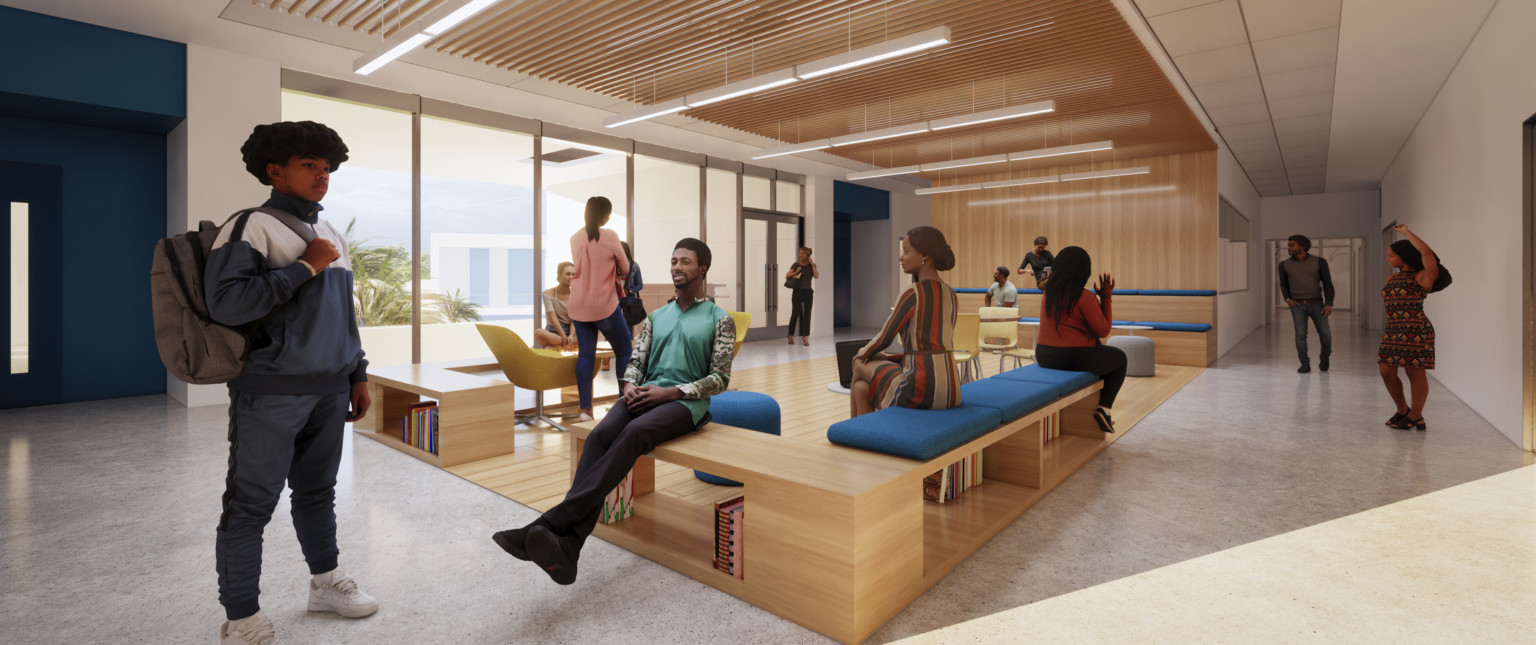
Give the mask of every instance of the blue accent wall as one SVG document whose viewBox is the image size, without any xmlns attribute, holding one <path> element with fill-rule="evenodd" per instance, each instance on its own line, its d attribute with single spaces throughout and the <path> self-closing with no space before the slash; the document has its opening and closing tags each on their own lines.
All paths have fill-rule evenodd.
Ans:
<svg viewBox="0 0 1536 645">
<path fill-rule="evenodd" d="M 0 73 L 0 114 L 163 134 L 172 130 L 186 115 L 186 48 L 183 44 L 0 6 L 0 60 L 6 61 L 4 73 Z"/>
<path fill-rule="evenodd" d="M 864 221 L 890 219 L 890 196 L 888 191 L 868 187 L 841 181 L 834 181 L 834 211 L 837 219 L 851 221 Z"/>
<path fill-rule="evenodd" d="M 186 47 L 182 44 L 0 6 L 0 60 L 6 61 L 0 80 L 0 160 L 62 166 L 61 235 L 33 253 L 45 255 L 57 273 L 61 294 L 59 334 L 62 338 L 62 401 L 69 402 L 165 392 L 165 370 L 154 346 L 147 274 L 155 242 L 165 236 L 167 217 L 167 134 L 186 116 Z"/>
<path fill-rule="evenodd" d="M 31 252 L 54 259 L 48 263 L 60 276 L 62 299 L 62 398 L 65 402 L 159 393 L 165 393 L 165 372 L 154 343 L 149 293 L 149 267 L 155 242 L 163 237 L 166 225 L 166 141 L 162 135 L 0 116 L 0 160 L 61 166 L 63 170 L 62 237 Z"/>
</svg>

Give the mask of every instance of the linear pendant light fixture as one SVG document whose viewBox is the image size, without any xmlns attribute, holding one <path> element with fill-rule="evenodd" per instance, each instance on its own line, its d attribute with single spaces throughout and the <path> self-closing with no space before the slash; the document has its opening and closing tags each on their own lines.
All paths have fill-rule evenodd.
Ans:
<svg viewBox="0 0 1536 645">
<path fill-rule="evenodd" d="M 360 75 L 367 75 L 420 46 L 502 0 L 450 0 L 427 14 L 419 21 L 401 29 L 372 50 L 354 61 L 354 72 Z"/>
<path fill-rule="evenodd" d="M 966 158 L 893 168 L 854 172 L 847 175 L 847 179 L 851 181 L 901 174 L 911 174 L 995 163 L 1025 160 L 1113 149 L 1113 141 L 1104 141 L 978 157 Z"/>
<path fill-rule="evenodd" d="M 812 149 L 849 145 L 931 131 L 935 129 L 934 124 L 944 122 L 946 128 L 962 126 L 1046 113 L 1054 111 L 1054 101 L 1047 100 L 1005 108 L 957 116 L 933 121 L 925 121 L 839 136 L 817 141 L 829 143 Z M 782 151 L 785 147 L 763 149 L 753 155 L 754 160 L 791 153 Z M 1069 154 L 1080 150 L 1073 150 L 1059 154 Z M 863 178 L 883 175 L 868 175 Z M 987 161 L 974 163 L 993 163 Z M 930 170 L 924 165 L 923 170 Z"/>
<path fill-rule="evenodd" d="M 1138 167 L 1120 168 L 1086 172 L 1042 176 L 1025 178 L 923 188 L 918 188 L 913 192 L 917 195 L 926 195 L 974 190 L 1023 186 L 1072 181 L 1134 175 L 1147 174 L 1151 171 L 1147 165 Z"/>
<path fill-rule="evenodd" d="M 613 128 L 669 113 L 739 97 L 796 82 L 916 52 L 949 43 L 952 35 L 947 27 L 937 27 L 792 67 L 786 68 L 676 99 L 685 103 L 683 108 L 653 113 L 649 113 L 650 106 L 610 117 L 604 121 L 605 127 Z"/>
</svg>

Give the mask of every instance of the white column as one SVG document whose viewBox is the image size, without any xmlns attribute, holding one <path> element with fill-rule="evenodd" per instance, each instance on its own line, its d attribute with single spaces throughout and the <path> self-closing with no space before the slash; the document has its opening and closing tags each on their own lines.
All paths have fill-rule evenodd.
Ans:
<svg viewBox="0 0 1536 645">
<path fill-rule="evenodd" d="M 168 203 L 167 234 L 179 234 L 195 228 L 200 220 L 219 220 L 238 209 L 261 204 L 266 198 L 268 189 L 244 170 L 239 150 L 255 125 L 281 121 L 279 63 L 189 43 L 187 47 L 187 119 L 168 135 Z M 228 400 L 225 385 L 189 385 L 167 374 L 167 394 L 187 407 L 227 404 Z"/>
</svg>

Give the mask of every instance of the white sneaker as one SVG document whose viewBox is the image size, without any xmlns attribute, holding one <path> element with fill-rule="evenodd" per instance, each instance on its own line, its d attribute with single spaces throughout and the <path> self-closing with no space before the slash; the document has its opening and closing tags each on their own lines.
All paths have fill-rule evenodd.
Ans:
<svg viewBox="0 0 1536 645">
<path fill-rule="evenodd" d="M 327 573 L 314 576 L 311 581 L 308 610 L 313 612 L 330 611 L 345 617 L 356 618 L 367 616 L 376 612 L 380 606 L 377 600 L 359 590 L 355 581 L 340 570 L 336 569 Z"/>
<path fill-rule="evenodd" d="M 275 635 L 275 629 L 273 623 L 259 610 L 251 616 L 238 620 L 224 622 L 220 630 L 220 645 L 279 645 Z"/>
</svg>

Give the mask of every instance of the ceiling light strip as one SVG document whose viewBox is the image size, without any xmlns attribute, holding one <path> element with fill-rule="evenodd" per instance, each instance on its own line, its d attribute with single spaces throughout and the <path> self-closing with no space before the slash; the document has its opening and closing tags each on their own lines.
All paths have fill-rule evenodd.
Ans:
<svg viewBox="0 0 1536 645">
<path fill-rule="evenodd" d="M 848 180 L 859 180 L 903 174 L 916 173 L 921 171 L 920 165 L 902 166 L 901 167 L 885 168 L 850 173 L 847 177 Z"/>
<path fill-rule="evenodd" d="M 419 21 L 399 30 L 377 46 L 354 61 L 354 72 L 360 75 L 368 75 L 405 54 L 425 44 L 429 41 L 502 0 L 450 0 L 428 13 Z"/>
<path fill-rule="evenodd" d="M 801 79 L 810 79 L 837 72 L 928 49 L 951 42 L 951 34 L 948 27 L 939 27 L 885 41 L 878 44 L 860 48 L 807 63 L 795 66 L 795 75 Z"/>
<path fill-rule="evenodd" d="M 926 188 L 919 188 L 914 191 L 916 195 L 925 195 L 973 190 L 981 189 L 984 185 L 980 183 L 972 183 L 974 184 L 951 185 Z"/>
<path fill-rule="evenodd" d="M 819 140 L 760 150 L 752 155 L 753 160 L 812 151 L 831 147 L 832 143 L 827 139 Z"/>
<path fill-rule="evenodd" d="M 813 78 L 927 49 L 950 42 L 951 35 L 948 27 L 938 27 L 807 63 L 756 76 L 746 80 L 683 97 L 687 109 L 742 96 L 789 84 L 804 79 Z M 665 113 L 642 115 L 645 109 L 616 116 L 623 118 L 608 119 L 616 124 L 605 126 L 612 127 L 655 117 Z"/>
<path fill-rule="evenodd" d="M 988 156 L 968 158 L 949 161 L 849 173 L 846 178 L 851 181 L 900 174 L 907 174 L 994 163 L 1001 161 L 1016 161 L 1113 149 L 1113 142 L 1108 140 L 1097 142 Z"/>
<path fill-rule="evenodd" d="M 1143 174 L 1148 174 L 1151 169 L 1147 166 L 1137 166 L 1139 167 L 1120 168 L 1095 171 L 1065 174 L 1060 175 L 1060 181 L 1071 181 Z"/>
<path fill-rule="evenodd" d="M 932 130 L 939 130 L 972 125 L 1046 113 L 1054 112 L 1054 100 L 1046 100 L 1037 102 L 1002 108 L 930 121 L 929 125 Z"/>
<path fill-rule="evenodd" d="M 680 111 L 689 108 L 682 97 L 647 106 L 641 109 L 624 114 L 616 115 L 606 118 L 603 123 L 605 127 L 612 128 Z"/>
<path fill-rule="evenodd" d="M 840 146 L 849 145 L 925 132 L 929 131 L 927 121 L 918 123 L 909 124 L 832 137 L 830 141 L 832 146 Z"/>
</svg>

